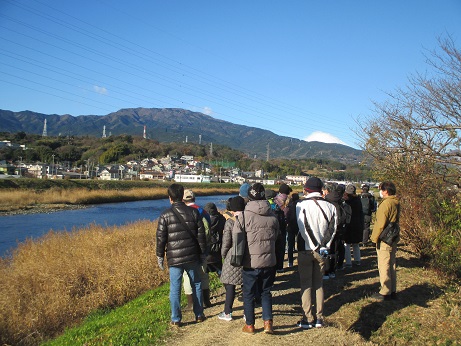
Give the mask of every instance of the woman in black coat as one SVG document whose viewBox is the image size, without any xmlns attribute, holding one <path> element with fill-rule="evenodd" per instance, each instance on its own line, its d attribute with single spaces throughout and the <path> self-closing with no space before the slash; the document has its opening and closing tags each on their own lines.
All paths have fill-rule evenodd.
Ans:
<svg viewBox="0 0 461 346">
<path fill-rule="evenodd" d="M 352 211 L 350 223 L 346 227 L 346 231 L 344 239 L 345 243 L 345 267 L 352 267 L 351 248 L 352 247 L 354 260 L 353 265 L 360 266 L 361 257 L 359 244 L 362 240 L 363 236 L 364 221 L 364 217 L 362 209 L 362 204 L 359 196 L 356 195 L 356 187 L 351 184 L 346 186 L 344 197 L 345 202 L 350 206 Z"/>
</svg>

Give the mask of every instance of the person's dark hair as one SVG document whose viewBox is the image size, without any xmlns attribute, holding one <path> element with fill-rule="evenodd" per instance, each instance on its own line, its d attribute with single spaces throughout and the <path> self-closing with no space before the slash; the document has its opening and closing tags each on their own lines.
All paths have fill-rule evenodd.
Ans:
<svg viewBox="0 0 461 346">
<path fill-rule="evenodd" d="M 382 182 L 379 186 L 379 189 L 383 191 L 387 191 L 388 193 L 388 195 L 395 195 L 396 193 L 396 188 L 394 183 L 390 181 L 384 181 L 386 182 Z"/>
<path fill-rule="evenodd" d="M 298 198 L 300 198 L 298 193 L 293 193 L 291 196 L 292 201 L 296 201 L 300 199 Z"/>
<path fill-rule="evenodd" d="M 184 188 L 182 185 L 174 183 L 175 184 L 171 184 L 168 188 L 168 195 L 171 199 L 174 202 L 178 202 L 182 201 L 184 193 Z"/>
</svg>

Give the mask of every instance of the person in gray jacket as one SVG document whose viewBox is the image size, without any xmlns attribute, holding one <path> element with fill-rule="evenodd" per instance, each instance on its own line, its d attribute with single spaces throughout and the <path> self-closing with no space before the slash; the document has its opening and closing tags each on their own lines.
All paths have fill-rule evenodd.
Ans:
<svg viewBox="0 0 461 346">
<path fill-rule="evenodd" d="M 224 228 L 222 242 L 221 254 L 224 259 L 220 279 L 224 286 L 226 291 L 226 295 L 224 307 L 224 311 L 219 314 L 217 318 L 227 321 L 232 321 L 232 310 L 235 297 L 235 290 L 237 285 L 242 285 L 242 267 L 236 267 L 231 265 L 231 249 L 233 245 L 232 238 L 232 232 L 236 217 L 245 209 L 245 201 L 241 196 L 237 196 L 230 199 L 229 205 L 229 209 L 232 215 L 232 216 L 227 219 Z"/>
<path fill-rule="evenodd" d="M 259 183 L 254 183 L 250 188 L 248 192 L 249 201 L 245 207 L 245 209 L 237 218 L 233 228 L 233 239 L 237 239 L 240 233 L 245 233 L 247 241 L 247 248 L 243 257 L 243 293 L 245 324 L 242 330 L 243 332 L 253 334 L 255 331 L 255 316 L 254 312 L 255 304 L 254 300 L 257 289 L 261 293 L 262 315 L 264 322 L 264 333 L 273 334 L 272 298 L 271 291 L 275 278 L 275 268 L 276 262 L 275 243 L 279 233 L 279 223 L 268 202 L 265 198 L 265 190 L 263 185 Z"/>
</svg>

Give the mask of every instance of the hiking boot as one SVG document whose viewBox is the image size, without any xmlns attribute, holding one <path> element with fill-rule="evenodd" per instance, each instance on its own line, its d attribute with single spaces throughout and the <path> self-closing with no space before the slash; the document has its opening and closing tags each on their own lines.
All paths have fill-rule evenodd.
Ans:
<svg viewBox="0 0 461 346">
<path fill-rule="evenodd" d="M 254 334 L 255 332 L 255 330 L 254 325 L 249 325 L 245 324 L 242 329 L 242 332 L 250 334 Z"/>
<path fill-rule="evenodd" d="M 272 334 L 274 333 L 273 326 L 273 321 L 271 320 L 265 320 L 264 323 L 264 332 L 268 334 Z"/>
<path fill-rule="evenodd" d="M 303 329 L 309 329 L 313 328 L 313 324 L 303 319 L 301 319 L 301 320 L 297 322 L 297 326 Z"/>
<path fill-rule="evenodd" d="M 199 323 L 204 322 L 206 319 L 205 315 L 201 315 L 201 316 L 196 317 L 196 322 Z"/>
<path fill-rule="evenodd" d="M 228 321 L 232 321 L 232 313 L 226 314 L 224 311 L 222 312 L 218 315 L 219 320 L 220 319 L 221 320 Z"/>
<path fill-rule="evenodd" d="M 170 326 L 177 328 L 181 327 L 181 323 L 180 321 L 176 321 L 175 323 L 175 321 L 171 321 L 170 324 Z"/>
<path fill-rule="evenodd" d="M 324 327 L 324 323 L 322 319 L 317 319 L 315 324 L 315 328 L 322 328 Z"/>
</svg>

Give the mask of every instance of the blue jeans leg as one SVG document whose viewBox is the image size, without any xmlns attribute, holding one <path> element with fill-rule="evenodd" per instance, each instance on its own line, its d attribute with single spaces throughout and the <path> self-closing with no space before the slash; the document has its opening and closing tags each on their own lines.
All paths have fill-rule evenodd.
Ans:
<svg viewBox="0 0 461 346">
<path fill-rule="evenodd" d="M 189 277 L 192 288 L 193 304 L 193 310 L 196 317 L 203 316 L 204 314 L 203 308 L 202 285 L 200 277 L 200 265 L 197 261 L 197 263 L 189 263 L 183 266 L 186 272 Z"/>
<path fill-rule="evenodd" d="M 170 286 L 170 293 L 169 295 L 171 311 L 171 322 L 180 322 L 182 318 L 180 302 L 181 288 L 182 281 L 182 277 L 184 269 L 178 266 L 169 266 Z"/>
<path fill-rule="evenodd" d="M 262 316 L 264 321 L 272 320 L 273 316 L 272 311 L 272 297 L 271 290 L 273 286 L 275 278 L 275 267 L 265 268 L 260 269 L 259 280 L 263 281 L 262 282 L 262 290 L 261 294 L 262 308 Z"/>
<path fill-rule="evenodd" d="M 243 293 L 244 309 L 244 313 L 247 325 L 254 325 L 255 321 L 254 309 L 255 305 L 254 301 L 255 295 L 257 289 L 258 273 L 258 269 L 244 268 L 242 273 L 243 285 Z"/>
</svg>

